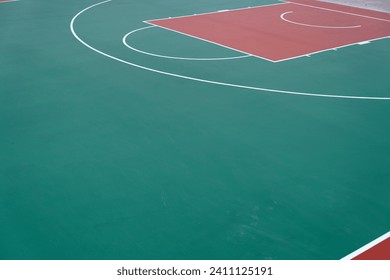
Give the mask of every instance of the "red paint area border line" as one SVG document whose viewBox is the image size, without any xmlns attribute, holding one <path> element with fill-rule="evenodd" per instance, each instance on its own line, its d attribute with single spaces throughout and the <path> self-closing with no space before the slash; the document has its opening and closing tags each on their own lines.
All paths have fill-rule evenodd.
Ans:
<svg viewBox="0 0 390 280">
<path fill-rule="evenodd" d="M 341 259 L 343 260 L 390 260 L 390 232 L 389 232 L 378 238 L 350 254 Z"/>
<path fill-rule="evenodd" d="M 0 0 L 0 3 L 15 2 L 20 0 Z"/>
<path fill-rule="evenodd" d="M 340 5 L 328 5 L 328 3 L 310 0 L 292 0 L 293 2 L 275 4 L 232 10 L 224 10 L 217 12 L 145 21 L 146 23 L 205 41 L 244 53 L 274 62 L 278 62 L 304 56 L 374 40 L 386 38 L 390 36 L 390 14 Z M 335 29 L 339 26 L 347 25 L 357 26 L 357 28 L 347 30 L 342 27 Z M 285 19 L 282 15 L 292 17 L 291 21 Z M 295 20 L 304 24 L 294 24 Z M 321 3 L 320 7 L 312 5 Z M 342 10 L 329 9 L 335 7 Z M 337 27 L 327 26 L 333 24 Z"/>
</svg>

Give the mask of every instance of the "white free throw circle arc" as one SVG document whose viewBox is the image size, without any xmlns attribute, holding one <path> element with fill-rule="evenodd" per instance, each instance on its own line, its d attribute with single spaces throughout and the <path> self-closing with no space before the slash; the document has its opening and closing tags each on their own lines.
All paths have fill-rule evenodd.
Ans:
<svg viewBox="0 0 390 280">
<path fill-rule="evenodd" d="M 326 26 L 318 25 L 303 23 L 298 22 L 287 19 L 286 20 L 286 15 L 288 14 L 292 14 L 293 12 L 294 11 L 289 11 L 282 14 L 281 14 L 280 18 L 284 21 L 293 24 L 308 27 L 316 28 L 331 29 L 347 29 L 358 28 L 362 27 L 361 25 L 349 26 Z"/>
<path fill-rule="evenodd" d="M 318 97 L 349 99 L 376 100 L 390 100 L 390 97 L 384 97 L 356 96 L 323 94 L 319 93 L 313 93 L 292 91 L 258 87 L 241 85 L 239 84 L 228 83 L 210 80 L 187 76 L 159 70 L 151 68 L 138 64 L 128 61 L 122 59 L 106 53 L 95 48 L 87 43 L 82 39 L 78 35 L 75 30 L 75 23 L 78 17 L 87 11 L 97 6 L 107 3 L 111 2 L 113 0 L 107 0 L 91 5 L 77 13 L 72 19 L 70 23 L 70 29 L 73 36 L 82 44 L 86 47 L 95 52 L 106 57 L 114 60 L 121 63 L 141 69 L 152 72 L 169 76 L 179 78 L 210 84 L 225 86 L 236 88 L 252 90 L 286 94 L 295 95 Z"/>
<path fill-rule="evenodd" d="M 238 56 L 226 57 L 206 58 L 183 57 L 182 57 L 162 55 L 148 52 L 138 49 L 128 43 L 127 40 L 129 36 L 137 32 L 152 28 L 156 28 L 156 26 L 147 26 L 132 31 L 128 33 L 123 37 L 122 41 L 124 45 L 128 48 L 132 50 L 146 55 L 153 56 L 161 58 L 169 59 L 182 60 L 204 61 L 209 61 L 226 60 L 239 59 L 244 58 L 252 56 L 248 54 Z"/>
</svg>

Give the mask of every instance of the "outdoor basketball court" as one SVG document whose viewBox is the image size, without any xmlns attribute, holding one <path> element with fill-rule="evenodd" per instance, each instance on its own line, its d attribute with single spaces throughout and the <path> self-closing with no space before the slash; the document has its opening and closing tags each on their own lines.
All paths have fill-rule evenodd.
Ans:
<svg viewBox="0 0 390 280">
<path fill-rule="evenodd" d="M 314 0 L 277 1 L 273 0 L 211 0 L 192 1 L 72 0 L 64 2 L 36 0 L 0 1 L 0 259 L 390 259 L 390 13 Z"/>
</svg>

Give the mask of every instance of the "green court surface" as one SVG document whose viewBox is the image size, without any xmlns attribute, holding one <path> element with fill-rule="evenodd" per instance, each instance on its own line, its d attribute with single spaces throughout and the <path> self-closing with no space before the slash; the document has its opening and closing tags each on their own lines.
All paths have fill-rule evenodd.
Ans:
<svg viewBox="0 0 390 280">
<path fill-rule="evenodd" d="M 390 39 L 386 38 L 277 63 L 250 56 L 220 60 L 214 59 L 242 56 L 239 52 L 156 27 L 147 28 L 146 20 L 195 14 L 280 3 L 272 0 L 208 0 L 190 1 L 168 0 L 114 0 L 98 4 L 100 0 L 72 0 L 66 1 L 23 0 L 0 4 L 0 259 L 340 259 L 390 230 Z M 125 47 L 122 40 L 130 31 L 136 31 L 125 38 L 126 44 L 142 52 Z"/>
</svg>

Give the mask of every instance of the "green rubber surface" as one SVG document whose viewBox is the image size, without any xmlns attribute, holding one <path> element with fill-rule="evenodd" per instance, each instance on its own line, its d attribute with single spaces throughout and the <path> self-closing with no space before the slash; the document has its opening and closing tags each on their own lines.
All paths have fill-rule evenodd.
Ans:
<svg viewBox="0 0 390 280">
<path fill-rule="evenodd" d="M 213 84 L 175 77 L 135 67 L 129 63 L 162 72 L 221 83 L 298 92 L 348 96 L 390 97 L 389 69 L 390 65 L 390 39 L 386 38 L 363 45 L 356 45 L 275 64 L 255 57 L 217 61 L 176 60 L 147 55 L 132 50 L 123 45 L 122 39 L 127 33 L 148 26 L 144 20 L 279 3 L 275 1 L 202 0 L 198 1 L 115 0 L 97 5 L 74 17 L 84 9 L 99 2 L 88 0 L 66 1 L 23 0 L 0 4 L 0 259 L 339 259 L 390 230 L 390 100 L 350 99 L 296 95 Z M 159 55 L 193 58 L 235 57 L 243 54 L 183 35 L 153 27 L 133 33 L 125 42 L 140 50 Z M 112 59 L 85 46 L 72 34 L 70 26 L 72 19 L 75 34 L 94 49 L 118 59 Z"/>
</svg>

